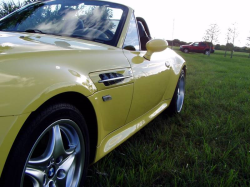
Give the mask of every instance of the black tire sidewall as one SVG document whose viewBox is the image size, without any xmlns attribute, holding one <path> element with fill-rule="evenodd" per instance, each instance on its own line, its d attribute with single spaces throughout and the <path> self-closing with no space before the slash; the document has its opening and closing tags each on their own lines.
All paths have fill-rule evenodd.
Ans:
<svg viewBox="0 0 250 187">
<path fill-rule="evenodd" d="M 83 174 L 79 186 L 83 186 L 87 171 L 88 164 L 89 158 L 89 140 L 87 127 L 84 119 L 79 110 L 73 106 L 65 103 L 55 104 L 39 112 L 36 112 L 35 117 L 31 120 L 27 122 L 21 130 L 15 141 L 13 146 L 11 150 L 4 168 L 1 179 L 1 187 L 19 187 L 21 183 L 21 179 L 24 167 L 27 159 L 31 150 L 38 138 L 44 131 L 48 127 L 53 123 L 61 119 L 68 119 L 74 121 L 78 126 L 81 131 L 84 140 L 85 148 L 85 159 L 84 163 Z M 13 177 L 15 178 L 13 181 Z"/>
<path fill-rule="evenodd" d="M 182 68 L 182 70 L 179 77 L 178 82 L 176 86 L 174 94 L 169 107 L 167 111 L 169 115 L 170 114 L 171 115 L 180 113 L 182 110 L 178 112 L 177 107 L 178 93 L 178 89 L 180 82 L 181 77 L 184 76 L 185 79 L 185 72 Z"/>
</svg>

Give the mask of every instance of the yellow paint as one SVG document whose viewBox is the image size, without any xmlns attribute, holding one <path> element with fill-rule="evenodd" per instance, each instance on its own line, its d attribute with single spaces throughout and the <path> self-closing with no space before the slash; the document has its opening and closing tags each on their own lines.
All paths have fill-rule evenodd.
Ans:
<svg viewBox="0 0 250 187">
<path fill-rule="evenodd" d="M 116 47 L 69 37 L 49 36 L 50 35 L 0 32 L 0 103 L 0 176 L 12 145 L 29 114 L 34 111 L 51 98 L 59 94 L 67 92 L 76 92 L 81 94 L 89 99 L 93 105 L 97 116 L 98 126 L 98 146 L 96 156 L 96 161 L 101 158 L 134 134 L 147 124 L 166 108 L 169 104 L 173 95 L 181 70 L 186 63 L 182 58 L 171 50 L 167 49 L 161 52 L 155 52 L 150 55 L 150 61 L 144 58 L 145 52 L 132 52 L 121 49 L 128 29 L 130 20 L 133 10 L 129 7 L 129 13 L 120 38 Z M 131 77 L 120 83 L 107 87 L 97 82 L 100 80 L 99 73 L 116 72 Z M 101 98 L 106 95 L 110 95 L 112 100 L 105 102 Z"/>
<path fill-rule="evenodd" d="M 130 112 L 126 123 L 128 123 L 139 117 L 147 112 L 164 100 L 163 97 L 168 87 L 171 71 L 170 67 L 167 67 L 165 63 L 168 59 L 169 49 L 162 52 L 153 54 L 150 61 L 143 58 L 146 52 L 133 52 L 124 50 L 124 54 L 128 59 L 130 61 L 133 73 L 134 79 L 134 92 L 132 104 Z M 169 97 L 165 99 L 170 99 Z"/>
<path fill-rule="evenodd" d="M 101 142 L 108 134 L 121 127 L 125 124 L 131 104 L 131 102 L 133 94 L 133 84 L 129 84 L 127 85 L 101 91 L 96 93 L 90 97 L 89 98 L 89 99 L 95 108 L 96 116 L 97 114 L 98 130 L 98 146 Z M 108 95 L 112 96 L 112 100 L 104 102 L 101 97 Z"/>
<path fill-rule="evenodd" d="M 154 39 L 152 40 L 148 42 L 147 42 L 146 46 L 147 52 L 144 56 L 144 58 L 148 59 L 146 60 L 151 60 L 151 55 L 152 57 L 153 53 L 165 51 L 164 50 L 167 48 L 168 44 L 165 40 L 159 39 Z"/>
<path fill-rule="evenodd" d="M 68 40 L 70 38 L 54 37 L 43 35 L 37 39 L 36 34 L 30 34 L 10 33 L 11 36 L 8 45 L 13 47 L 9 51 L 7 50 L 4 55 L 0 55 L 0 66 L 1 64 L 0 79 L 1 88 L 0 95 L 0 116 L 14 115 L 18 115 L 36 110 L 39 106 L 50 98 L 61 93 L 68 92 L 79 92 L 87 97 L 98 91 L 88 75 L 92 72 L 103 71 L 112 69 L 130 68 L 130 64 L 125 57 L 121 49 L 93 42 L 89 42 L 77 39 Z M 30 42 L 22 39 L 22 36 L 33 38 Z M 67 43 L 66 48 L 61 42 Z M 21 45 L 28 46 L 22 49 Z M 18 100 L 16 98 L 18 92 Z"/>
<path fill-rule="evenodd" d="M 10 150 L 12 145 L 13 144 L 16 137 L 23 124 L 30 114 L 28 113 L 29 114 L 25 114 L 18 116 L 12 116 L 4 117 L 0 117 L 0 177 L 3 170 L 4 165 Z"/>
<path fill-rule="evenodd" d="M 97 151 L 95 161 L 96 162 L 104 156 L 120 145 L 145 126 L 147 124 L 160 114 L 163 110 L 167 108 L 167 106 L 170 104 L 170 100 L 165 100 L 167 101 L 163 101 L 160 103 L 158 105 L 142 116 L 120 128 L 113 132 L 107 136 L 105 138 L 97 149 Z"/>
</svg>

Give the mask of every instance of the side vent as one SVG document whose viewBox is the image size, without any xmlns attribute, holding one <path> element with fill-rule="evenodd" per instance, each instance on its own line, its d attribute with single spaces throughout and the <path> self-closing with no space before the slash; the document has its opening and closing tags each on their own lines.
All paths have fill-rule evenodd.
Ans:
<svg viewBox="0 0 250 187">
<path fill-rule="evenodd" d="M 111 72 L 112 73 L 107 73 L 101 74 L 98 76 L 102 79 L 98 82 L 101 83 L 102 83 L 106 86 L 109 86 L 115 84 L 116 84 L 123 81 L 125 79 L 131 77 L 129 76 L 124 77 L 122 74 Z"/>
</svg>

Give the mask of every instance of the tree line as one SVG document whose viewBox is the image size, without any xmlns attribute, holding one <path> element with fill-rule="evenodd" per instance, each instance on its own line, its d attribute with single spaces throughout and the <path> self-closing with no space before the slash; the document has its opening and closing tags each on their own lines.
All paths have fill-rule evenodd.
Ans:
<svg viewBox="0 0 250 187">
<path fill-rule="evenodd" d="M 249 43 L 250 37 L 247 37 L 246 40 L 246 46 L 244 47 L 238 47 L 234 45 L 234 43 L 239 34 L 237 26 L 237 23 L 233 23 L 228 29 L 225 38 L 225 45 L 221 45 L 217 44 L 214 49 L 225 50 L 224 57 L 227 57 L 227 53 L 229 50 L 230 54 L 230 58 L 233 58 L 233 54 L 235 51 L 238 52 L 249 52 L 249 59 L 250 57 L 250 41 Z M 208 41 L 212 43 L 218 41 L 218 36 L 220 33 L 219 26 L 216 24 L 211 24 L 209 28 L 207 29 L 203 38 L 206 41 Z M 210 49 L 211 51 L 211 46 Z"/>
<path fill-rule="evenodd" d="M 20 1 L 16 3 L 12 0 L 8 1 L 2 1 L 0 4 L 0 19 L 9 14 L 22 7 L 23 6 L 27 5 L 28 4 L 37 1 L 35 0 L 25 0 L 25 1 L 21 3 Z"/>
<path fill-rule="evenodd" d="M 222 45 L 218 44 L 215 45 L 215 50 L 223 50 L 225 51 L 226 49 L 230 51 L 232 50 L 236 52 L 243 52 L 248 53 L 250 49 L 250 48 L 246 47 L 248 46 L 241 47 L 235 46 L 231 43 L 227 43 L 226 45 Z"/>
<path fill-rule="evenodd" d="M 214 45 L 214 49 L 217 50 L 224 50 L 224 52 L 227 48 L 228 51 L 234 50 L 232 51 L 239 52 L 243 52 L 248 53 L 250 50 L 250 37 L 248 37 L 249 45 L 246 44 L 246 46 L 242 47 L 235 46 L 231 43 L 226 42 L 228 43 L 226 45 L 222 45 L 218 44 Z M 178 47 L 182 45 L 186 45 L 191 43 L 193 42 L 188 42 L 182 41 L 178 39 L 173 39 L 175 40 L 167 40 L 169 46 L 176 46 Z"/>
<path fill-rule="evenodd" d="M 225 38 L 225 44 L 223 45 L 217 44 L 214 46 L 215 50 L 225 50 L 224 57 L 227 57 L 229 51 L 230 55 L 230 58 L 233 58 L 233 53 L 236 52 L 244 52 L 249 53 L 249 59 L 250 57 L 250 35 L 249 33 L 249 37 L 246 38 L 246 45 L 243 47 L 239 47 L 234 45 L 234 43 L 239 34 L 237 27 L 237 23 L 233 23 L 228 29 Z M 211 24 L 209 28 L 205 31 L 205 34 L 203 38 L 204 41 L 210 43 L 210 52 L 213 44 L 214 43 L 218 42 L 218 37 L 220 33 L 220 30 L 218 25 L 216 24 Z M 176 46 L 185 45 L 190 43 L 192 42 L 188 42 L 180 41 L 179 39 L 175 39 L 173 40 L 167 40 L 168 44 L 171 46 Z"/>
</svg>

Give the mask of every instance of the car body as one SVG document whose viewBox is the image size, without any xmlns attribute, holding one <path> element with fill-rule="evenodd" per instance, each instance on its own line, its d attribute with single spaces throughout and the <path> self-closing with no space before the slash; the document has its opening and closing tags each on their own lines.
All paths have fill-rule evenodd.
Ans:
<svg viewBox="0 0 250 187">
<path fill-rule="evenodd" d="M 212 44 L 207 42 L 194 42 L 188 45 L 181 45 L 180 48 L 181 51 L 186 53 L 191 52 L 201 53 L 208 54 L 210 50 L 210 45 L 212 45 L 211 48 L 211 53 L 214 53 L 214 48 Z"/>
<path fill-rule="evenodd" d="M 0 164 L 1 186 L 26 186 L 26 180 L 31 180 L 33 185 L 53 185 L 66 186 L 66 177 L 68 186 L 80 186 L 86 175 L 86 169 L 88 165 L 97 161 L 121 144 L 169 107 L 176 113 L 180 112 L 183 104 L 186 68 L 186 61 L 169 48 L 164 40 L 151 40 L 149 29 L 143 18 L 135 18 L 133 9 L 123 5 L 102 1 L 82 1 L 78 0 L 66 1 L 55 0 L 51 1 L 37 2 L 27 6 L 0 20 L 0 153 Z M 68 176 L 73 167 L 67 168 L 66 164 L 75 166 L 76 174 Z M 33 155 L 39 151 L 45 149 L 39 156 Z M 52 154 L 47 158 L 42 157 L 47 154 Z M 14 182 L 8 179 L 15 176 Z M 44 145 L 40 142 L 45 142 L 44 148 L 38 147 Z M 60 16 L 55 15 L 60 12 Z M 39 14 L 42 18 L 37 18 Z M 32 28 L 29 24 L 34 24 Z M 74 149 L 71 144 L 75 144 Z M 113 14 L 108 13 L 112 10 Z"/>
</svg>

